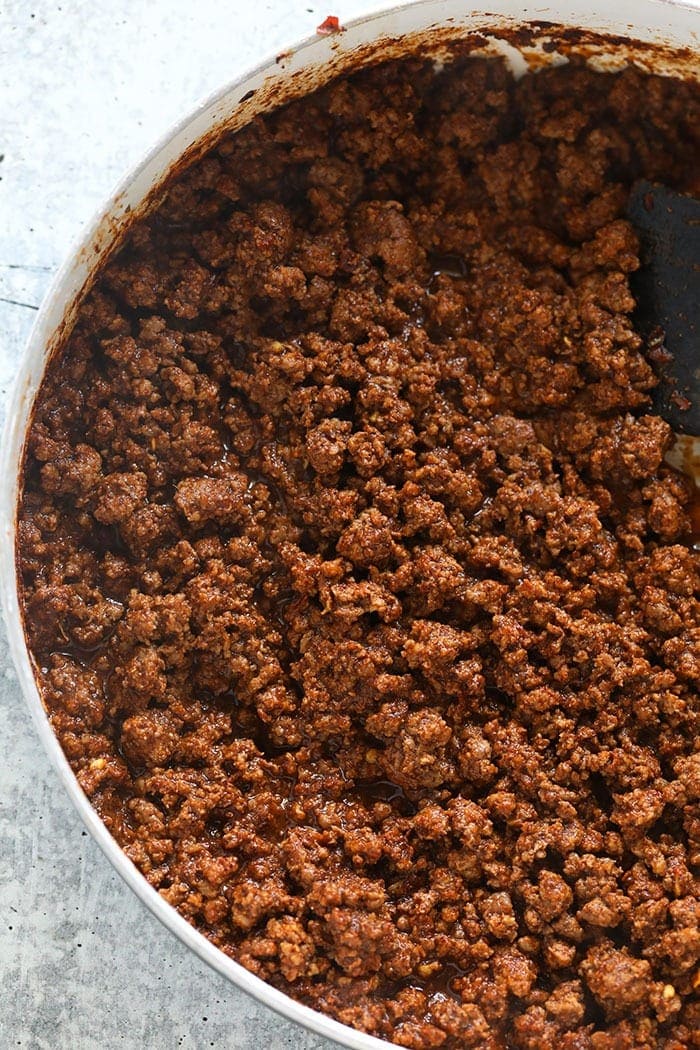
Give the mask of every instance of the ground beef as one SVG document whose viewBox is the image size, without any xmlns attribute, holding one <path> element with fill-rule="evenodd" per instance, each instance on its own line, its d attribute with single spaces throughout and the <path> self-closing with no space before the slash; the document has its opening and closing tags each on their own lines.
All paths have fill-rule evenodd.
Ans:
<svg viewBox="0 0 700 1050">
<path fill-rule="evenodd" d="M 80 782 L 120 845 L 162 896 L 227 954 L 293 997 L 404 1047 L 618 1050 L 691 1047 L 698 1031 L 700 768 L 697 751 L 699 654 L 698 565 L 689 530 L 690 485 L 664 464 L 670 428 L 649 411 L 654 378 L 635 328 L 629 278 L 638 265 L 637 240 L 624 215 L 630 184 L 640 175 L 691 191 L 700 166 L 698 87 L 638 72 L 596 73 L 577 62 L 513 80 L 499 60 L 463 58 L 437 72 L 424 60 L 378 65 L 256 120 L 181 175 L 100 275 L 63 350 L 51 363 L 40 391 L 27 448 L 19 550 L 27 631 L 50 719 Z"/>
</svg>

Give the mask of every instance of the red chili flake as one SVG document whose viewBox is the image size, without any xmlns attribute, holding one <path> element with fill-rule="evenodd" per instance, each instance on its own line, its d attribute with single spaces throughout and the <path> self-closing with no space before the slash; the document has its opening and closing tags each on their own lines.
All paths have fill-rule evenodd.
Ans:
<svg viewBox="0 0 700 1050">
<path fill-rule="evenodd" d="M 679 392 L 675 390 L 670 396 L 670 401 L 681 411 L 686 411 L 690 409 L 692 404 L 690 400 Z"/>
<path fill-rule="evenodd" d="M 653 364 L 662 365 L 667 365 L 673 361 L 673 356 L 664 345 L 663 342 L 659 344 L 650 346 L 647 353 L 647 357 Z"/>
<path fill-rule="evenodd" d="M 654 364 L 661 366 L 668 365 L 673 359 L 673 354 L 665 347 L 665 332 L 660 326 L 656 326 L 651 332 L 648 337 L 646 355 L 649 360 Z"/>
<path fill-rule="evenodd" d="M 343 31 L 343 28 L 340 24 L 338 17 L 330 15 L 316 28 L 316 34 L 324 36 L 331 35 Z"/>
</svg>

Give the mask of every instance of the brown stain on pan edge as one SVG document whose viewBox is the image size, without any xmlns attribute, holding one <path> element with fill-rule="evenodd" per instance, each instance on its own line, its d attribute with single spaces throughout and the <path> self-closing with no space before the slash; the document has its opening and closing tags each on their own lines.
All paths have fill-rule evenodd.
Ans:
<svg viewBox="0 0 700 1050">
<path fill-rule="evenodd" d="M 331 58 L 317 66 L 289 73 L 281 62 L 260 87 L 244 94 L 230 114 L 216 122 L 211 129 L 185 149 L 135 208 L 126 207 L 122 215 L 106 215 L 98 226 L 91 243 L 83 247 L 77 256 L 89 265 L 89 273 L 47 343 L 43 374 L 70 337 L 79 309 L 104 265 L 123 245 L 132 227 L 157 207 L 176 178 L 215 146 L 224 135 L 240 130 L 254 118 L 319 89 L 337 77 L 388 60 L 415 57 L 446 61 L 473 53 L 498 55 L 497 44 L 501 41 L 521 53 L 529 69 L 536 71 L 551 64 L 556 57 L 565 61 L 576 55 L 588 61 L 614 53 L 616 67 L 633 64 L 649 71 L 684 79 L 700 79 L 700 48 L 678 47 L 539 20 L 520 22 L 484 12 L 483 17 L 494 21 L 469 31 L 460 25 L 437 23 L 407 36 L 383 36 L 347 51 L 340 50 L 340 34 L 335 37 Z M 20 474 L 14 518 L 16 524 L 23 493 L 23 469 L 26 453 L 26 438 L 32 424 L 39 382 L 29 414 L 19 461 Z M 19 556 L 17 530 L 15 526 L 15 568 L 19 578 Z M 312 48 L 320 39 L 312 38 L 299 49 Z M 123 194 L 116 196 L 112 211 L 118 211 Z M 285 51 L 278 57 L 291 58 L 295 51 Z"/>
</svg>

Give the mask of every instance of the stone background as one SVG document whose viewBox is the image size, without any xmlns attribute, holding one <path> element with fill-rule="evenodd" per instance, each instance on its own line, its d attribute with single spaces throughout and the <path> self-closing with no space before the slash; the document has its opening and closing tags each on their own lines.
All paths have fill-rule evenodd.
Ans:
<svg viewBox="0 0 700 1050">
<path fill-rule="evenodd" d="M 245 3 L 240 0 L 5 0 L 0 9 L 0 416 L 37 308 L 55 271 L 79 233 L 119 179 L 180 115 L 250 64 L 310 34 L 329 12 L 346 19 L 381 5 L 373 0 L 271 0 Z M 118 877 L 86 832 L 42 751 L 23 702 L 0 627 L 0 1050 L 21 1047 L 33 1050 L 203 1050 L 210 1047 L 243 1050 L 324 1050 L 332 1045 L 275 1016 L 207 968 L 153 918 Z"/>
</svg>

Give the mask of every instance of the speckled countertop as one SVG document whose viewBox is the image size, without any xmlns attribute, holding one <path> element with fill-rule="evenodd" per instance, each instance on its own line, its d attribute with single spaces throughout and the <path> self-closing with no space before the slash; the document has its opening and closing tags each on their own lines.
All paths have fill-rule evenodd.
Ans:
<svg viewBox="0 0 700 1050">
<path fill-rule="evenodd" d="M 308 0 L 65 0 L 7 0 L 0 8 L 0 413 L 4 416 L 6 398 L 38 304 L 75 238 L 119 178 L 180 115 L 251 63 L 309 34 L 330 12 L 345 19 L 383 5 L 369 0 L 345 0 L 337 5 Z M 21 1046 L 33 1050 L 198 1050 L 207 1048 L 320 1050 L 332 1045 L 275 1016 L 207 968 L 153 918 L 117 876 L 85 831 L 42 750 L 22 701 L 2 630 L 0 634 L 0 967 L 0 1050 Z"/>
</svg>

